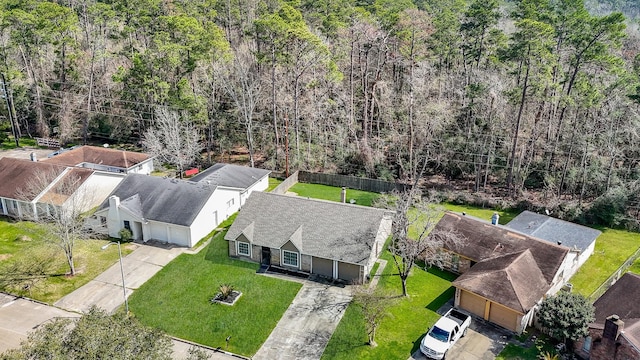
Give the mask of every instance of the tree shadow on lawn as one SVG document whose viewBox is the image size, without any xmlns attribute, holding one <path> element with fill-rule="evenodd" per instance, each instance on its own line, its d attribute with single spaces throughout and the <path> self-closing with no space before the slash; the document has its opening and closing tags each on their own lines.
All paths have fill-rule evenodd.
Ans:
<svg viewBox="0 0 640 360">
<path fill-rule="evenodd" d="M 428 330 L 428 328 L 426 328 L 424 333 L 415 341 L 414 340 L 413 345 L 411 351 L 411 355 L 412 355 L 418 351 L 419 351 L 420 347 L 420 345 Z"/>
<path fill-rule="evenodd" d="M 437 313 L 440 308 L 450 300 L 451 300 L 455 293 L 455 288 L 451 287 L 447 289 L 447 290 L 440 294 L 425 307 L 426 308 L 432 311 Z"/>
</svg>

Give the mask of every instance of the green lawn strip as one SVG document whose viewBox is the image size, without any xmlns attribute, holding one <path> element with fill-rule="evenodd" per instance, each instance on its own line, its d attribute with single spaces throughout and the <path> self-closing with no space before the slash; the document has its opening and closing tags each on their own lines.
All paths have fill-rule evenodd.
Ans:
<svg viewBox="0 0 640 360">
<path fill-rule="evenodd" d="M 500 209 L 502 210 L 482 208 L 466 205 L 458 205 L 447 203 L 442 203 L 446 210 L 452 211 L 458 213 L 467 212 L 465 213 L 469 215 L 487 221 L 491 221 L 491 218 L 494 212 L 496 212 L 500 215 L 499 222 L 502 226 L 509 222 L 521 212 L 514 209 Z"/>
<path fill-rule="evenodd" d="M 18 295 L 25 296 L 48 303 L 53 303 L 91 280 L 118 261 L 118 253 L 115 247 L 102 251 L 100 247 L 109 242 L 105 240 L 82 240 L 77 242 L 74 248 L 74 259 L 77 275 L 71 277 L 67 276 L 68 266 L 66 259 L 61 249 L 55 245 L 44 240 L 47 235 L 45 227 L 36 223 L 21 221 L 16 222 L 3 218 L 0 222 L 0 272 L 10 268 L 15 264 L 23 264 L 26 271 L 30 262 L 44 262 L 48 264 L 46 276 L 34 282 L 28 290 L 21 287 L 4 289 Z M 132 251 L 125 246 L 123 246 L 123 256 Z"/>
<path fill-rule="evenodd" d="M 194 255 L 182 254 L 164 268 L 155 276 L 133 293 L 129 300 L 131 311 L 146 325 L 159 328 L 171 335 L 213 347 L 218 347 L 241 355 L 252 356 L 265 341 L 301 287 L 299 283 L 280 280 L 255 274 L 260 265 L 228 258 L 227 242 L 223 240 L 224 233 L 219 233 L 212 241 L 206 250 Z M 210 303 L 210 299 L 213 298 L 222 284 L 230 284 L 244 295 L 232 306 Z M 225 339 L 231 335 L 228 349 Z"/>
<path fill-rule="evenodd" d="M 270 192 L 283 182 L 283 180 L 273 178 L 269 178 L 269 183 L 268 188 L 264 191 L 266 192 Z"/>
<path fill-rule="evenodd" d="M 388 262 L 378 285 L 380 291 L 389 296 L 395 298 L 394 302 L 388 309 L 388 315 L 382 321 L 377 331 L 376 336 L 377 347 L 373 348 L 366 344 L 367 336 L 361 311 L 357 305 L 352 304 L 348 307 L 344 316 L 333 335 L 321 359 L 406 359 L 419 348 L 419 344 L 426 331 L 440 316 L 435 312 L 454 295 L 454 290 L 451 285 L 455 275 L 434 269 L 427 271 L 418 268 L 414 268 L 408 280 L 408 291 L 410 296 L 406 298 L 401 296 L 401 283 L 390 254 L 386 251 L 383 256 Z"/>
<path fill-rule="evenodd" d="M 594 252 L 571 279 L 570 281 L 573 285 L 574 290 L 585 296 L 589 296 L 610 276 L 637 250 L 640 245 L 640 234 L 623 230 L 604 228 L 599 228 L 603 233 L 597 238 Z"/>
<path fill-rule="evenodd" d="M 288 190 L 302 197 L 307 197 L 332 201 L 339 202 L 341 201 L 341 188 L 339 187 L 316 184 L 302 183 L 297 183 Z M 355 199 L 355 204 L 366 206 L 371 206 L 372 202 L 380 195 L 377 193 L 357 190 L 347 189 L 347 194 L 346 198 L 348 203 L 351 199 Z"/>
<path fill-rule="evenodd" d="M 13 136 L 9 136 L 5 141 L 0 144 L 0 149 L 5 150 L 11 149 L 15 149 L 16 147 L 15 141 Z M 35 139 L 27 138 L 21 138 L 20 137 L 19 142 L 20 147 L 30 147 L 41 148 L 37 146 L 37 142 Z"/>
<path fill-rule="evenodd" d="M 640 274 L 640 259 L 638 259 L 626 270 L 629 272 L 635 273 L 636 274 Z"/>
</svg>

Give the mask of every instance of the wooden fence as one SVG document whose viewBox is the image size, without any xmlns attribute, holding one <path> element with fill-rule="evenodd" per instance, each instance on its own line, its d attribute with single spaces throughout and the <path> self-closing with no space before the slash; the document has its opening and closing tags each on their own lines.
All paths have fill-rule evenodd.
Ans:
<svg viewBox="0 0 640 360">
<path fill-rule="evenodd" d="M 299 173 L 300 172 L 296 171 L 270 192 L 277 194 L 285 194 L 288 190 L 288 189 L 294 185 L 298 182 L 298 175 Z"/>
<path fill-rule="evenodd" d="M 60 148 L 61 144 L 59 140 L 50 138 L 35 138 L 38 146 L 44 147 L 55 148 Z"/>
<path fill-rule="evenodd" d="M 343 175 L 334 174 L 318 173 L 303 171 L 298 171 L 298 182 L 319 184 L 340 187 L 345 187 L 352 189 L 374 192 L 380 193 L 389 192 L 396 190 L 403 191 L 411 187 L 410 185 L 399 183 L 390 182 L 374 179 Z"/>
</svg>

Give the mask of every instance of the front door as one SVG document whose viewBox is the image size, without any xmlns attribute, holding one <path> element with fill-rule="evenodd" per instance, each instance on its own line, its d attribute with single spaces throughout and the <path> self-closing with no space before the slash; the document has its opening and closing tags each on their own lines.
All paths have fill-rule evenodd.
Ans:
<svg viewBox="0 0 640 360">
<path fill-rule="evenodd" d="M 271 256 L 269 247 L 262 247 L 262 259 L 261 263 L 264 265 L 270 265 L 270 258 Z"/>
</svg>

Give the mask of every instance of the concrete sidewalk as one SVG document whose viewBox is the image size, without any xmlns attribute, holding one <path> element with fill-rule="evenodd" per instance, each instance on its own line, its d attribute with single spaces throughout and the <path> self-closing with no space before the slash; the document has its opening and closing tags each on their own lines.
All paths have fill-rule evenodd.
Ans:
<svg viewBox="0 0 640 360">
<path fill-rule="evenodd" d="M 121 272 L 119 262 L 116 262 L 113 266 L 83 286 L 54 303 L 56 307 L 80 313 L 86 312 L 93 304 L 109 312 L 113 312 L 124 303 Z M 127 298 L 136 289 L 153 276 L 172 260 L 182 253 L 186 249 L 175 247 L 163 247 L 138 244 L 134 244 L 138 247 L 127 256 L 123 258 L 123 265 Z"/>
</svg>

